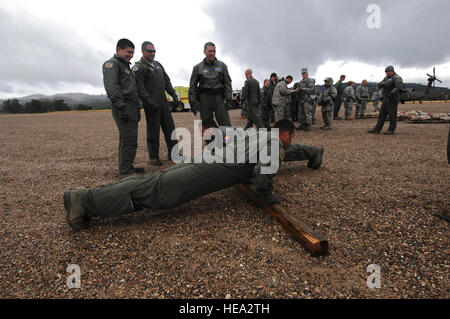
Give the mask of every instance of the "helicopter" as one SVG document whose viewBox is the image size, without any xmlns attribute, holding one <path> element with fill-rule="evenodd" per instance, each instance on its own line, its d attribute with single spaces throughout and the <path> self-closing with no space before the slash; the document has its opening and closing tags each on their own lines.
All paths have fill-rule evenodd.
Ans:
<svg viewBox="0 0 450 319">
<path fill-rule="evenodd" d="M 424 91 L 417 91 L 413 88 L 404 88 L 400 96 L 400 101 L 403 105 L 407 101 L 413 101 L 413 102 L 417 101 L 421 104 L 423 99 L 428 99 L 432 100 L 441 99 L 445 99 L 445 92 L 440 88 L 435 89 L 435 81 L 442 83 L 442 81 L 437 78 L 435 72 L 435 67 L 433 67 L 433 75 L 426 73 L 427 77 L 428 75 L 427 85 Z"/>
</svg>

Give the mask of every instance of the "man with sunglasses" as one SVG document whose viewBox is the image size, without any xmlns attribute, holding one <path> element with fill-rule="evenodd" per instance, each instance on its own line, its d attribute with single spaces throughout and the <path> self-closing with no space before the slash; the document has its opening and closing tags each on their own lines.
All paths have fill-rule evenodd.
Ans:
<svg viewBox="0 0 450 319">
<path fill-rule="evenodd" d="M 134 65 L 132 69 L 136 77 L 139 96 L 143 103 L 147 126 L 147 146 L 151 165 L 161 166 L 163 164 L 159 157 L 159 152 L 160 128 L 162 128 L 168 151 L 168 159 L 171 160 L 171 150 L 176 147 L 177 141 L 171 139 L 171 135 L 175 127 L 174 121 L 169 108 L 165 93 L 166 91 L 173 99 L 175 105 L 181 104 L 170 80 L 163 67 L 158 61 L 154 60 L 156 51 L 153 43 L 146 41 L 142 45 L 142 58 Z"/>
</svg>

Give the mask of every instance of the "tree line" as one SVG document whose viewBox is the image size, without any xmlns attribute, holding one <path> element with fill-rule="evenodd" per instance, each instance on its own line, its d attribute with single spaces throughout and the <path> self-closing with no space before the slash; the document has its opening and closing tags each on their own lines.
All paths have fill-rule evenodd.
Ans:
<svg viewBox="0 0 450 319">
<path fill-rule="evenodd" d="M 33 99 L 23 104 L 17 99 L 9 99 L 2 102 L 2 112 L 7 113 L 15 114 L 28 113 L 43 113 L 59 111 L 81 110 L 85 110 L 102 109 L 111 108 L 108 106 L 97 106 L 93 108 L 92 106 L 83 104 L 79 104 L 75 106 L 69 106 L 63 99 L 47 100 L 41 100 Z"/>
</svg>

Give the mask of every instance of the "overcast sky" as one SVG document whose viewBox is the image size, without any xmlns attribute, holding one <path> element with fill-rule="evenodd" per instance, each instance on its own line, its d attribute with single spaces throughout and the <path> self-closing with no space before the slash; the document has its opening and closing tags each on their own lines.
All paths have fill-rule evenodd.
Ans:
<svg viewBox="0 0 450 319">
<path fill-rule="evenodd" d="M 216 42 L 217 57 L 228 65 L 235 90 L 243 86 L 245 68 L 253 68 L 255 77 L 261 82 L 275 71 L 281 76 L 293 75 L 295 82 L 299 80 L 301 67 L 308 67 L 310 76 L 316 78 L 319 85 L 329 75 L 336 81 L 340 73 L 346 74 L 347 78 L 359 82 L 365 78 L 371 81 L 379 81 L 384 77 L 384 67 L 392 63 L 405 82 L 426 83 L 426 73 L 431 73 L 435 65 L 437 78 L 442 80 L 444 86 L 450 86 L 450 40 L 448 36 L 450 4 L 449 0 L 284 0 L 280 1 L 252 0 L 129 1 L 69 0 L 60 1 L 46 0 L 13 0 L 0 2 L 0 36 L 3 46 L 0 62 L 0 99 L 40 93 L 45 94 L 80 92 L 91 94 L 104 93 L 101 70 L 102 63 L 114 54 L 117 40 L 123 37 L 129 38 L 137 45 L 133 63 L 141 57 L 140 44 L 146 40 L 153 41 L 157 50 L 156 59 L 161 62 L 172 80 L 172 84 L 187 86 L 193 66 L 203 59 L 203 44 L 207 41 Z"/>
</svg>

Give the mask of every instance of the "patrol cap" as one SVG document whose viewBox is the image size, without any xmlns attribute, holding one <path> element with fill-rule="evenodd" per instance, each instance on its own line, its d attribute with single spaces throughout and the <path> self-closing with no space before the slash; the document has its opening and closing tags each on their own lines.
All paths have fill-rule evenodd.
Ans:
<svg viewBox="0 0 450 319">
<path fill-rule="evenodd" d="M 333 79 L 330 77 L 328 77 L 324 79 L 324 82 L 328 82 L 330 85 L 333 84 Z"/>
<path fill-rule="evenodd" d="M 301 71 L 301 73 L 307 73 L 308 72 L 307 68 L 302 68 Z"/>
<path fill-rule="evenodd" d="M 385 68 L 385 72 L 392 71 L 390 72 L 395 72 L 394 69 L 395 68 L 391 65 L 390 65 Z"/>
</svg>

